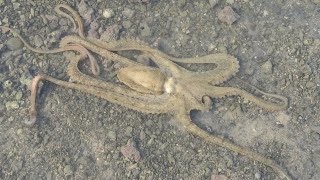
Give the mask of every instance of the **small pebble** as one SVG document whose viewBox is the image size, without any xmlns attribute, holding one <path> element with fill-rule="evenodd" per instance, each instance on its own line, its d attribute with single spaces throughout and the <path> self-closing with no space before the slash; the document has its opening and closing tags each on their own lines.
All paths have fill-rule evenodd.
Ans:
<svg viewBox="0 0 320 180">
<path fill-rule="evenodd" d="M 107 29 L 105 31 L 101 33 L 100 40 L 107 42 L 111 42 L 117 40 L 119 38 L 120 32 L 120 31 L 122 27 L 118 25 L 111 25 L 105 28 Z"/>
<path fill-rule="evenodd" d="M 111 9 L 106 9 L 104 10 L 102 15 L 107 19 L 112 17 L 113 15 L 114 17 L 114 11 Z"/>
<path fill-rule="evenodd" d="M 98 22 L 94 21 L 92 22 L 91 22 L 89 31 L 88 32 L 88 37 L 97 38 L 98 38 L 98 34 L 97 30 L 99 29 L 100 25 Z"/>
<path fill-rule="evenodd" d="M 150 36 L 151 36 L 151 32 L 150 28 L 147 24 L 147 23 L 144 22 L 140 24 L 140 32 L 141 36 L 145 37 Z"/>
<path fill-rule="evenodd" d="M 253 75 L 255 70 L 252 66 L 248 66 L 250 67 L 245 68 L 245 73 L 248 75 Z"/>
<path fill-rule="evenodd" d="M 136 12 L 128 8 L 124 8 L 123 12 L 122 10 L 122 15 L 130 19 L 131 18 L 134 16 L 135 13 Z"/>
<path fill-rule="evenodd" d="M 15 10 L 19 9 L 20 5 L 19 3 L 13 3 L 13 9 Z"/>
<path fill-rule="evenodd" d="M 173 50 L 171 46 L 169 41 L 165 39 L 161 38 L 163 39 L 159 39 L 158 42 L 158 44 L 157 45 L 160 50 L 164 52 L 169 54 L 172 53 Z"/>
<path fill-rule="evenodd" d="M 4 17 L 2 21 L 4 24 L 8 24 L 9 20 L 7 17 Z"/>
<path fill-rule="evenodd" d="M 219 20 L 228 24 L 229 25 L 230 25 L 239 19 L 241 17 L 234 11 L 233 11 L 232 7 L 228 6 L 225 6 L 227 7 L 223 7 L 225 8 L 219 12 L 218 17 Z"/>
<path fill-rule="evenodd" d="M 265 63 L 261 65 L 261 71 L 265 74 L 272 74 L 273 65 L 272 64 L 270 61 L 269 61 L 265 62 Z"/>
<path fill-rule="evenodd" d="M 261 178 L 261 174 L 257 172 L 256 174 L 255 172 L 255 179 L 260 179 Z"/>
<path fill-rule="evenodd" d="M 180 7 L 184 7 L 186 4 L 186 0 L 179 0 L 178 3 L 178 4 Z"/>
<path fill-rule="evenodd" d="M 37 34 L 34 38 L 34 43 L 36 47 L 39 47 L 43 45 L 43 41 L 41 37 L 38 35 Z"/>
<path fill-rule="evenodd" d="M 122 146 L 120 150 L 124 157 L 125 156 L 127 158 L 134 160 L 136 162 L 138 162 L 141 158 L 140 153 L 137 148 L 136 145 L 136 143 L 131 139 L 129 139 L 126 145 Z"/>
<path fill-rule="evenodd" d="M 133 129 L 131 126 L 129 126 L 126 128 L 125 135 L 130 136 L 131 136 Z"/>
<path fill-rule="evenodd" d="M 146 137 L 146 133 L 142 130 L 141 129 L 139 136 L 140 140 L 144 140 Z"/>
<path fill-rule="evenodd" d="M 7 110 L 18 109 L 19 107 L 19 105 L 17 101 L 8 101 L 10 102 L 6 102 L 5 105 Z"/>
<path fill-rule="evenodd" d="M 67 19 L 63 18 L 61 18 L 58 23 L 59 23 L 60 26 L 67 26 L 68 24 L 68 23 Z"/>
<path fill-rule="evenodd" d="M 216 6 L 216 4 L 220 1 L 218 0 L 209 0 L 209 4 L 211 8 L 212 7 Z"/>
<path fill-rule="evenodd" d="M 226 3 L 231 5 L 234 4 L 234 0 L 226 0 Z"/>
<path fill-rule="evenodd" d="M 5 82 L 4 80 L 3 87 L 6 89 L 11 89 L 13 84 L 12 81 L 8 80 L 6 80 Z"/>
<path fill-rule="evenodd" d="M 125 29 L 129 29 L 132 25 L 133 24 L 129 21 L 123 21 L 122 25 Z"/>
<path fill-rule="evenodd" d="M 306 83 L 306 88 L 311 88 L 316 86 L 317 85 L 313 82 L 310 81 Z"/>
<path fill-rule="evenodd" d="M 15 50 L 21 49 L 23 46 L 23 45 L 20 39 L 15 37 L 12 37 L 14 38 L 10 38 L 6 43 L 6 47 L 7 45 L 8 49 L 12 51 Z"/>
<path fill-rule="evenodd" d="M 23 92 L 19 91 L 15 94 L 15 98 L 18 102 L 19 101 L 22 99 L 22 93 Z"/>
<path fill-rule="evenodd" d="M 24 132 L 23 131 L 21 128 L 19 128 L 16 133 L 18 134 L 16 135 L 20 135 Z"/>
<path fill-rule="evenodd" d="M 70 165 L 66 165 L 64 168 L 64 174 L 65 176 L 69 176 L 73 175 L 73 173 L 72 169 Z"/>
<path fill-rule="evenodd" d="M 116 132 L 114 131 L 109 131 L 107 135 L 112 141 L 115 141 L 116 139 Z"/>
</svg>

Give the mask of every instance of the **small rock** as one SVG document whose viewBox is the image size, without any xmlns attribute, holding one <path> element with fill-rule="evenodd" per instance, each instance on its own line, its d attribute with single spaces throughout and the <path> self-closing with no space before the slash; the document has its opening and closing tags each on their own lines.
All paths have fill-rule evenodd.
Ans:
<svg viewBox="0 0 320 180">
<path fill-rule="evenodd" d="M 20 135 L 24 132 L 23 131 L 21 128 L 19 128 L 16 133 L 18 134 L 16 135 Z"/>
<path fill-rule="evenodd" d="M 175 164 L 176 161 L 172 154 L 168 154 L 167 159 L 170 164 Z"/>
<path fill-rule="evenodd" d="M 59 20 L 57 16 L 53 15 L 44 15 L 44 16 L 46 20 L 44 21 L 47 21 L 49 25 L 50 29 L 54 29 L 58 28 L 59 24 Z"/>
<path fill-rule="evenodd" d="M 111 25 L 107 27 L 105 31 L 101 33 L 100 40 L 107 42 L 111 42 L 116 40 L 119 39 L 120 29 L 121 31 L 122 26 L 116 25 Z"/>
<path fill-rule="evenodd" d="M 311 88 L 316 86 L 316 84 L 314 82 L 310 81 L 309 80 L 306 84 L 306 88 Z"/>
<path fill-rule="evenodd" d="M 4 48 L 4 44 L 0 44 L 0 51 Z M 0 25 L 1 25 L 1 24 L 0 23 Z"/>
<path fill-rule="evenodd" d="M 135 13 L 136 12 L 128 8 L 124 8 L 123 12 L 122 10 L 122 15 L 130 19 L 131 18 L 134 16 Z"/>
<path fill-rule="evenodd" d="M 6 108 L 7 110 L 18 109 L 19 107 L 19 105 L 17 101 L 9 101 L 5 103 Z"/>
<path fill-rule="evenodd" d="M 230 25 L 239 19 L 240 17 L 237 13 L 233 11 L 232 7 L 228 6 L 225 6 L 227 7 L 223 7 L 225 8 L 219 12 L 218 17 L 219 20 L 226 23 Z"/>
<path fill-rule="evenodd" d="M 35 13 L 34 8 L 31 8 L 30 11 L 30 16 L 33 17 L 35 16 Z"/>
<path fill-rule="evenodd" d="M 13 84 L 12 81 L 8 80 L 6 80 L 5 82 L 4 80 L 3 86 L 5 89 L 9 89 L 10 90 L 11 89 Z"/>
<path fill-rule="evenodd" d="M 73 173 L 72 169 L 70 165 L 66 165 L 64 168 L 64 174 L 65 176 L 69 176 L 73 175 Z"/>
<path fill-rule="evenodd" d="M 140 32 L 141 36 L 145 37 L 150 36 L 151 36 L 151 32 L 150 28 L 147 24 L 147 23 L 144 22 L 140 24 Z"/>
<path fill-rule="evenodd" d="M 301 66 L 302 70 L 304 74 L 304 78 L 303 76 L 304 79 L 308 79 L 312 73 L 312 68 L 310 67 L 311 66 L 305 63 L 302 65 Z"/>
<path fill-rule="evenodd" d="M 21 160 L 16 159 L 12 161 L 11 166 L 11 167 L 14 171 L 18 172 L 22 169 L 23 165 L 23 161 Z"/>
<path fill-rule="evenodd" d="M 125 29 L 129 29 L 132 25 L 133 24 L 129 21 L 123 21 L 122 25 Z"/>
<path fill-rule="evenodd" d="M 21 77 L 19 80 L 20 83 L 24 85 L 29 86 L 32 82 L 32 78 L 31 74 L 30 77 L 27 77 L 24 75 L 22 76 Z"/>
<path fill-rule="evenodd" d="M 23 44 L 19 38 L 13 37 L 14 38 L 10 38 L 7 42 L 6 45 L 8 48 L 8 49 L 12 51 L 15 50 L 21 49 L 23 46 Z"/>
<path fill-rule="evenodd" d="M 161 38 L 161 39 L 158 40 L 157 45 L 159 49 L 160 50 L 164 52 L 169 54 L 173 52 L 171 51 L 173 51 L 169 41 L 166 39 Z"/>
<path fill-rule="evenodd" d="M 224 116 L 223 114 L 223 119 L 228 120 L 233 120 L 237 118 L 235 117 L 237 117 L 235 113 L 234 114 L 231 110 L 227 110 L 229 111 L 225 112 Z"/>
<path fill-rule="evenodd" d="M 81 0 L 79 4 L 78 5 L 79 14 L 81 14 L 82 18 L 83 16 L 85 26 L 90 24 L 93 20 L 94 18 L 93 16 L 94 12 L 93 8 L 88 7 L 88 6 L 84 0 Z"/>
<path fill-rule="evenodd" d="M 211 8 L 212 7 L 216 6 L 217 3 L 218 5 L 219 1 L 220 0 L 209 0 L 209 4 Z"/>
<path fill-rule="evenodd" d="M 261 65 L 261 69 L 262 73 L 267 74 L 272 74 L 273 65 L 272 64 L 270 61 L 269 61 L 265 62 L 265 63 Z"/>
<path fill-rule="evenodd" d="M 133 129 L 131 126 L 129 126 L 126 128 L 125 135 L 130 136 L 131 136 Z"/>
<path fill-rule="evenodd" d="M 98 38 L 98 34 L 97 30 L 99 29 L 100 25 L 98 22 L 94 21 L 92 22 L 91 22 L 89 31 L 88 32 L 88 37 L 97 38 Z"/>
<path fill-rule="evenodd" d="M 67 26 L 68 25 L 68 21 L 64 18 L 61 18 L 58 23 L 60 26 Z"/>
<path fill-rule="evenodd" d="M 141 158 L 140 153 L 137 148 L 136 145 L 136 143 L 131 139 L 129 139 L 126 145 L 122 146 L 120 150 L 124 157 L 125 156 L 127 158 L 134 160 L 136 162 L 138 162 Z"/>
<path fill-rule="evenodd" d="M 112 141 L 115 141 L 116 139 L 116 132 L 114 131 L 109 131 L 107 135 Z"/>
<path fill-rule="evenodd" d="M 226 3 L 231 5 L 234 4 L 234 0 L 226 0 Z"/>
<path fill-rule="evenodd" d="M 255 172 L 255 179 L 260 179 L 261 178 L 261 174 L 257 172 L 256 174 Z"/>
<path fill-rule="evenodd" d="M 215 45 L 211 43 L 211 44 L 208 45 L 208 52 L 209 52 L 213 51 L 216 47 L 216 45 Z"/>
<path fill-rule="evenodd" d="M 320 134 L 320 126 L 311 126 L 310 129 L 315 132 L 319 134 Z"/>
<path fill-rule="evenodd" d="M 36 47 L 39 47 L 43 45 L 43 41 L 41 37 L 38 35 L 37 34 L 34 38 L 34 43 Z"/>
<path fill-rule="evenodd" d="M 253 66 L 250 66 L 245 68 L 245 73 L 248 75 L 253 75 L 255 70 Z"/>
<path fill-rule="evenodd" d="M 280 112 L 275 116 L 276 122 L 279 126 L 279 124 L 286 126 L 289 122 L 291 118 L 287 113 L 284 112 Z"/>
<path fill-rule="evenodd" d="M 141 129 L 139 136 L 140 140 L 144 140 L 146 137 L 146 133 L 142 130 Z"/>
<path fill-rule="evenodd" d="M 313 45 L 311 44 L 315 41 L 311 38 L 306 38 L 303 40 L 303 44 L 308 46 Z"/>
<path fill-rule="evenodd" d="M 102 14 L 106 19 L 110 18 L 114 16 L 114 11 L 111 9 L 105 9 Z"/>
<path fill-rule="evenodd" d="M 186 0 L 179 0 L 178 3 L 178 4 L 180 7 L 184 7 L 186 4 Z"/>
<path fill-rule="evenodd" d="M 13 3 L 13 9 L 15 10 L 19 9 L 20 5 L 19 3 Z"/>
<path fill-rule="evenodd" d="M 15 99 L 18 101 L 20 101 L 22 97 L 23 96 L 21 91 L 18 91 L 15 95 Z"/>
<path fill-rule="evenodd" d="M 9 20 L 7 17 L 4 17 L 2 21 L 4 24 L 8 24 Z"/>
</svg>

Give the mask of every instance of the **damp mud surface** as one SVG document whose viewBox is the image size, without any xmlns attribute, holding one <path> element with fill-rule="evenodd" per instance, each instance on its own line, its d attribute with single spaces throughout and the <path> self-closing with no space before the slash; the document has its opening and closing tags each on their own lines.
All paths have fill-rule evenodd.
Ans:
<svg viewBox="0 0 320 180">
<path fill-rule="evenodd" d="M 221 85 L 248 88 L 239 81 L 240 79 L 267 92 L 286 96 L 289 100 L 289 106 L 286 110 L 275 112 L 268 112 L 236 96 L 213 100 L 213 108 L 208 112 L 192 112 L 192 119 L 199 126 L 212 134 L 222 136 L 237 144 L 254 150 L 274 160 L 291 174 L 294 179 L 309 180 L 320 180 L 320 0 L 305 1 L 295 0 L 290 1 L 228 0 L 189 1 L 183 0 L 171 1 L 167 0 L 131 1 L 102 0 L 92 1 L 64 1 L 0 0 L 0 25 L 15 28 L 33 47 L 55 49 L 63 36 L 76 33 L 70 20 L 55 13 L 53 9 L 58 4 L 63 3 L 72 6 L 84 19 L 86 35 L 111 41 L 126 38 L 137 38 L 166 53 L 178 57 L 192 57 L 215 53 L 227 53 L 236 57 L 240 63 L 240 69 L 237 76 Z M 41 72 L 69 82 L 66 70 L 68 63 L 63 53 L 45 55 L 32 52 L 23 47 L 21 41 L 8 33 L 0 33 L 0 179 L 174 179 L 279 179 L 275 173 L 268 167 L 231 151 L 208 143 L 183 131 L 170 115 L 163 114 L 155 115 L 145 114 L 128 109 L 88 94 L 60 87 L 48 82 L 43 82 L 39 92 L 39 98 L 37 103 L 38 117 L 36 124 L 30 128 L 22 123 L 29 118 L 30 96 L 30 84 L 34 76 Z M 110 60 L 106 63 L 100 62 L 103 78 L 110 80 L 114 79 L 117 65 Z M 139 61 L 147 61 L 135 52 L 128 52 L 123 54 Z M 79 68 L 90 73 L 88 64 L 84 63 Z M 187 67 L 199 71 L 209 67 L 193 66 Z"/>
</svg>

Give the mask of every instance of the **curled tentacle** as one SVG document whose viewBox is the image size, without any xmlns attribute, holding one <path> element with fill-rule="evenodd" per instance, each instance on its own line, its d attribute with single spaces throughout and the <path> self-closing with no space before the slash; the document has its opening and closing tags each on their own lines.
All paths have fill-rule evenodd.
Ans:
<svg viewBox="0 0 320 180">
<path fill-rule="evenodd" d="M 75 31 L 78 26 L 78 33 L 80 37 L 85 38 L 83 25 L 82 20 L 79 14 L 69 6 L 64 4 L 58 4 L 54 9 L 56 13 L 69 19 L 73 24 Z M 63 11 L 61 10 L 64 9 L 68 11 L 68 12 L 72 14 L 72 16 L 71 16 Z"/>
<path fill-rule="evenodd" d="M 99 75 L 100 71 L 97 61 L 93 55 L 85 48 L 79 44 L 71 44 L 62 40 L 63 44 L 60 44 L 60 47 L 56 49 L 49 50 L 45 50 L 32 47 L 20 34 L 13 29 L 8 27 L 2 26 L 0 26 L 0 30 L 9 31 L 15 36 L 19 38 L 22 42 L 26 48 L 34 52 L 41 54 L 51 54 L 63 52 L 68 51 L 75 51 L 79 52 L 82 56 L 88 56 L 89 60 L 90 60 L 90 64 L 92 72 L 95 75 Z"/>
</svg>

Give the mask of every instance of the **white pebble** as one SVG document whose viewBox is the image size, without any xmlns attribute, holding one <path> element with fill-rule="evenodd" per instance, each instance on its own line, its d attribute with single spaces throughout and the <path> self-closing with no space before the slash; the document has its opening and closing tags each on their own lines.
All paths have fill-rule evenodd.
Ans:
<svg viewBox="0 0 320 180">
<path fill-rule="evenodd" d="M 114 14 L 113 10 L 111 9 L 106 9 L 103 11 L 103 15 L 105 18 L 109 18 L 113 16 Z"/>
</svg>

